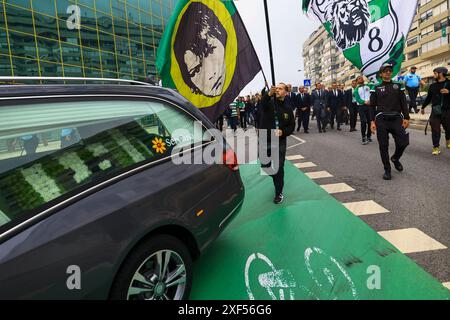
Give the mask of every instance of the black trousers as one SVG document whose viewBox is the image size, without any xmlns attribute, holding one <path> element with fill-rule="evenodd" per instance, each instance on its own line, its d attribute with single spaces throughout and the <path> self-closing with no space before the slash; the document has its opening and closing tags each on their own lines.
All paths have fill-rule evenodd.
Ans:
<svg viewBox="0 0 450 320">
<path fill-rule="evenodd" d="M 240 115 L 240 119 L 241 127 L 244 129 L 248 128 L 247 127 L 246 114 L 245 112 L 241 112 Z"/>
<path fill-rule="evenodd" d="M 408 95 L 410 99 L 409 108 L 410 113 L 413 108 L 416 113 L 417 113 L 417 103 L 416 101 L 419 90 L 419 88 L 406 87 L 407 91 L 408 91 Z"/>
<path fill-rule="evenodd" d="M 392 158 L 396 160 L 400 160 L 406 148 L 409 144 L 409 136 L 402 125 L 402 119 L 400 116 L 396 119 L 390 120 L 383 119 L 383 117 L 381 114 L 376 117 L 377 137 L 379 145 L 379 149 L 384 169 L 390 171 L 391 167 L 389 155 L 389 134 L 392 134 L 395 142 L 395 152 Z"/>
<path fill-rule="evenodd" d="M 356 103 L 352 103 L 350 107 L 349 106 L 350 120 L 350 125 L 351 129 L 356 129 L 357 118 L 358 114 L 358 107 Z"/>
<path fill-rule="evenodd" d="M 286 139 L 280 139 L 279 150 L 278 148 L 279 158 L 279 168 L 276 174 L 272 175 L 272 177 L 275 189 L 275 194 L 278 195 L 282 193 L 284 186 L 284 165 L 286 153 L 287 146 Z"/>
<path fill-rule="evenodd" d="M 273 150 L 274 152 L 278 152 L 279 161 L 278 170 L 273 174 L 271 176 L 273 180 L 275 191 L 275 195 L 278 195 L 282 193 L 284 186 L 284 166 L 286 154 L 287 146 L 287 138 L 279 138 L 279 146 L 272 146 Z M 268 168 L 272 166 L 272 161 L 268 163 L 262 163 L 261 166 L 263 168 Z M 267 154 L 270 158 L 272 149 L 268 148 Z M 269 140 L 268 147 L 270 147 L 270 138 Z"/>
<path fill-rule="evenodd" d="M 328 114 L 329 113 L 325 110 L 321 109 L 315 109 L 312 111 L 314 111 L 316 118 L 319 132 L 320 131 L 322 131 L 326 129 Z"/>
<path fill-rule="evenodd" d="M 336 119 L 336 121 L 338 130 L 340 128 L 342 121 L 343 116 L 343 112 L 342 107 L 339 107 L 335 109 L 331 108 L 330 111 L 330 124 L 331 128 L 334 128 L 334 123 Z"/>
<path fill-rule="evenodd" d="M 358 108 L 359 113 L 360 117 L 361 127 L 361 132 L 362 138 L 366 138 L 366 136 L 369 140 L 371 137 L 371 133 L 369 119 L 370 119 L 369 108 L 367 105 L 359 105 Z"/>
<path fill-rule="evenodd" d="M 221 131 L 222 131 L 224 122 L 224 117 L 222 114 L 216 121 L 216 128 L 220 130 Z"/>
<path fill-rule="evenodd" d="M 309 129 L 309 123 L 310 109 L 308 108 L 307 107 L 306 111 L 299 111 L 299 113 L 297 119 L 297 131 L 299 131 L 303 124 L 303 130 L 308 131 Z"/>
<path fill-rule="evenodd" d="M 432 136 L 433 146 L 435 147 L 439 147 L 440 145 L 441 133 L 441 124 L 445 131 L 445 138 L 446 140 L 450 140 L 450 109 L 446 110 L 442 110 L 442 115 L 438 116 L 433 116 L 433 114 L 430 118 L 430 124 L 432 131 Z"/>
</svg>

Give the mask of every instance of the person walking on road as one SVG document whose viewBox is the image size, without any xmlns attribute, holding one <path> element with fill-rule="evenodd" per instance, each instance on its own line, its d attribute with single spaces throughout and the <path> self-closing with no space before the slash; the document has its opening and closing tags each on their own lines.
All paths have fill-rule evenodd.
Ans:
<svg viewBox="0 0 450 320">
<path fill-rule="evenodd" d="M 421 114 L 425 114 L 425 109 L 431 101 L 432 109 L 430 119 L 429 121 L 432 129 L 432 138 L 433 146 L 432 155 L 438 155 L 442 152 L 440 150 L 441 128 L 441 124 L 445 131 L 446 146 L 449 150 L 450 148 L 450 81 L 446 78 L 448 71 L 448 69 L 444 67 L 437 67 L 433 71 L 436 82 L 430 85 L 427 96 L 421 108 Z"/>
<path fill-rule="evenodd" d="M 370 119 L 369 109 L 370 103 L 370 98 L 371 94 L 370 91 L 370 87 L 365 84 L 363 76 L 358 76 L 356 80 L 358 85 L 354 92 L 354 97 L 357 104 L 358 111 L 360 116 L 361 128 L 362 144 L 365 145 L 370 142 L 372 142 L 371 137 L 371 131 L 369 123 Z"/>
<path fill-rule="evenodd" d="M 273 202 L 277 204 L 281 203 L 284 198 L 283 194 L 284 180 L 284 167 L 287 145 L 287 137 L 293 133 L 295 128 L 295 121 L 293 111 L 285 99 L 288 92 L 287 84 L 281 83 L 276 86 L 271 87 L 269 92 L 264 95 L 261 102 L 261 129 L 271 130 L 275 130 L 275 134 L 279 139 L 279 145 L 277 146 L 273 145 L 270 133 L 267 134 L 267 141 L 261 142 L 259 143 L 267 143 L 267 148 L 269 154 L 271 149 L 278 149 L 279 165 L 275 173 L 271 175 L 272 177 L 275 189 L 275 196 Z M 262 163 L 262 168 L 267 168 L 271 167 L 271 161 L 268 163 Z M 268 156 L 272 158 L 270 153 Z"/>
<path fill-rule="evenodd" d="M 409 135 L 405 129 L 409 127 L 409 109 L 406 102 L 405 90 L 401 82 L 394 82 L 392 79 L 393 66 L 390 64 L 383 64 L 380 69 L 380 75 L 383 81 L 373 87 L 371 94 L 370 101 L 370 108 L 371 130 L 373 133 L 377 133 L 380 153 L 385 172 L 383 176 L 383 180 L 391 180 L 391 169 L 390 160 L 392 161 L 396 170 L 400 172 L 404 169 L 402 164 L 400 163 L 400 159 L 409 143 Z M 395 153 L 389 160 L 389 132 L 393 136 L 395 143 Z"/>
<path fill-rule="evenodd" d="M 316 83 L 316 89 L 312 91 L 311 98 L 311 102 L 317 121 L 318 129 L 319 133 L 326 132 L 327 118 L 327 92 L 323 88 L 322 83 Z"/>
<path fill-rule="evenodd" d="M 309 120 L 311 109 L 311 97 L 307 92 L 306 94 L 304 85 L 299 87 L 299 92 L 297 96 L 297 106 L 296 115 L 298 123 L 297 126 L 297 132 L 300 131 L 301 126 L 303 125 L 304 133 L 308 134 L 309 132 Z"/>
<path fill-rule="evenodd" d="M 246 113 L 246 108 L 245 104 L 244 99 L 243 97 L 239 97 L 238 102 L 238 107 L 240 121 L 241 127 L 245 132 L 247 130 Z"/>
<path fill-rule="evenodd" d="M 285 96 L 286 103 L 290 106 L 293 111 L 296 109 L 297 105 L 296 106 L 297 100 L 296 93 L 292 92 L 292 86 L 291 84 L 287 84 L 288 91 L 286 97 Z"/>
<path fill-rule="evenodd" d="M 334 129 L 334 123 L 336 119 L 337 129 L 339 131 L 341 131 L 342 115 L 344 103 L 343 98 L 343 94 L 339 88 L 337 82 L 334 81 L 330 90 L 328 94 L 328 106 L 330 110 L 330 125 L 331 129 Z"/>
<path fill-rule="evenodd" d="M 231 128 L 233 129 L 234 134 L 236 134 L 237 128 L 237 126 L 239 122 L 239 98 L 237 98 L 235 102 L 231 103 L 229 107 L 230 109 L 229 113 L 230 117 Z"/>
<path fill-rule="evenodd" d="M 358 107 L 354 96 L 354 92 L 357 86 L 357 84 L 356 80 L 353 80 L 351 86 L 353 87 L 345 91 L 345 99 L 344 97 L 350 116 L 350 132 L 354 132 L 357 131 L 356 128 L 358 112 Z"/>
<path fill-rule="evenodd" d="M 405 76 L 405 86 L 408 93 L 409 99 L 409 111 L 411 114 L 413 109 L 416 114 L 418 113 L 418 112 L 416 99 L 419 92 L 420 87 L 423 87 L 424 83 L 420 76 L 416 74 L 417 67 L 413 66 L 410 69 L 410 73 Z"/>
</svg>

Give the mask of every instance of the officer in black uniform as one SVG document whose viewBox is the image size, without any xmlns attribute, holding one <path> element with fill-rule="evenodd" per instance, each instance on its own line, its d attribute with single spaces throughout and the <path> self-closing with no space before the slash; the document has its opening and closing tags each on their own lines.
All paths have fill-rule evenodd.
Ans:
<svg viewBox="0 0 450 320">
<path fill-rule="evenodd" d="M 398 172 L 403 171 L 403 166 L 399 161 L 409 143 L 409 135 L 405 130 L 409 125 L 409 110 L 406 101 L 403 84 L 392 80 L 393 65 L 389 64 L 383 64 L 379 70 L 382 82 L 374 86 L 371 92 L 370 104 L 371 132 L 376 133 L 379 145 L 380 153 L 385 172 L 382 179 L 391 180 L 391 167 L 389 159 L 389 133 L 391 133 L 394 139 L 396 148 L 394 155 L 390 159 Z"/>
</svg>

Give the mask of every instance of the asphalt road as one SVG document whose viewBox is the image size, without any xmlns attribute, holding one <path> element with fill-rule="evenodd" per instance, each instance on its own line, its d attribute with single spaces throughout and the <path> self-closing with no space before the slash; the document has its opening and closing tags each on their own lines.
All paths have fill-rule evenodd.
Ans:
<svg viewBox="0 0 450 320">
<path fill-rule="evenodd" d="M 333 195 L 337 200 L 343 203 L 372 200 L 390 211 L 385 214 L 376 214 L 360 216 L 360 218 L 376 231 L 382 231 L 412 228 L 416 228 L 447 247 L 447 249 L 426 251 L 406 254 L 441 282 L 450 282 L 449 264 L 450 260 L 450 184 L 450 150 L 445 148 L 444 136 L 442 137 L 441 148 L 442 152 L 440 156 L 432 156 L 431 151 L 432 146 L 430 131 L 426 137 L 423 131 L 409 129 L 410 135 L 410 145 L 407 149 L 401 161 L 405 169 L 401 174 L 392 168 L 393 177 L 392 181 L 383 181 L 382 176 L 384 171 L 380 159 L 376 137 L 373 137 L 373 142 L 368 145 L 362 145 L 360 131 L 350 133 L 348 125 L 343 127 L 343 131 L 329 130 L 323 134 L 318 133 L 314 121 L 309 134 L 298 133 L 294 134 L 306 142 L 299 145 L 299 140 L 289 137 L 289 147 L 287 155 L 303 155 L 306 161 L 314 162 L 318 167 L 301 170 L 305 172 L 327 171 L 335 177 L 315 180 L 319 184 L 325 184 L 343 182 L 354 188 L 353 192 L 338 193 Z M 390 155 L 394 153 L 394 142 L 391 136 L 390 143 Z"/>
</svg>

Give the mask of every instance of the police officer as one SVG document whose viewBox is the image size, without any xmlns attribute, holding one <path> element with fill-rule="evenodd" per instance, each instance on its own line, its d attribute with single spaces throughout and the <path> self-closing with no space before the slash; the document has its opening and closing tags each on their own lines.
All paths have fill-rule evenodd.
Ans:
<svg viewBox="0 0 450 320">
<path fill-rule="evenodd" d="M 403 166 L 399 161 L 409 143 L 409 136 L 404 129 L 409 128 L 409 110 L 406 101 L 403 84 L 399 82 L 392 81 L 393 66 L 390 64 L 383 64 L 379 70 L 382 82 L 374 86 L 372 90 L 370 101 L 371 109 L 370 107 L 371 129 L 374 134 L 376 130 L 380 153 L 385 172 L 383 176 L 384 180 L 391 180 L 391 167 L 389 159 L 389 132 L 393 136 L 396 148 L 394 155 L 390 159 L 393 163 L 397 171 L 403 171 Z"/>
</svg>

